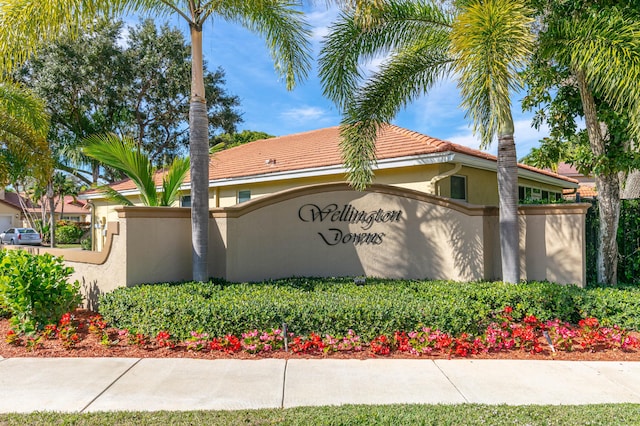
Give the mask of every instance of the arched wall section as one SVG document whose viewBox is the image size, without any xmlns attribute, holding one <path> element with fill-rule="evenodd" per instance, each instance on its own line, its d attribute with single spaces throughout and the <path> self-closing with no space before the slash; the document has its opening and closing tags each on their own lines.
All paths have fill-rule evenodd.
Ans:
<svg viewBox="0 0 640 426">
<path fill-rule="evenodd" d="M 288 190 L 231 207 L 212 209 L 210 213 L 209 265 L 210 275 L 232 281 L 255 281 L 295 276 L 370 276 L 394 278 L 445 279 L 460 281 L 497 280 L 501 278 L 498 215 L 498 208 L 471 205 L 415 191 L 384 185 L 373 185 L 365 191 L 354 191 L 345 184 L 324 184 Z M 105 249 L 102 253 L 38 248 L 30 248 L 34 253 L 47 251 L 64 256 L 66 264 L 75 268 L 74 278 L 82 282 L 89 306 L 96 302 L 98 295 L 118 287 L 145 283 L 191 280 L 191 239 L 190 208 L 172 208 L 122 207 L 118 209 L 118 222 L 109 222 Z M 547 280 L 563 284 L 585 285 L 585 204 L 521 206 L 519 210 L 521 236 L 520 251 L 522 278 L 529 280 Z"/>
</svg>

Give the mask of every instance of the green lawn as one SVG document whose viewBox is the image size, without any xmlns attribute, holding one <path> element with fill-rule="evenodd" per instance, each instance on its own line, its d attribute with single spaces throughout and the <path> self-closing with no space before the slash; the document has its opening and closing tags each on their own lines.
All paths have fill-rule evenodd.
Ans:
<svg viewBox="0 0 640 426">
<path fill-rule="evenodd" d="M 73 248 L 79 249 L 81 248 L 81 244 L 77 243 L 78 244 L 64 244 L 56 243 L 56 247 L 54 248 L 62 248 L 66 249 Z"/>
<path fill-rule="evenodd" d="M 232 411 L 158 412 L 122 412 L 75 414 L 46 413 L 20 414 L 0 414 L 0 425 L 106 425 L 135 425 L 144 424 L 173 425 L 345 425 L 475 425 L 483 424 L 500 425 L 640 425 L 640 404 L 615 404 L 575 406 L 496 406 L 465 404 L 461 405 L 412 405 L 313 407 L 282 409 Z"/>
</svg>

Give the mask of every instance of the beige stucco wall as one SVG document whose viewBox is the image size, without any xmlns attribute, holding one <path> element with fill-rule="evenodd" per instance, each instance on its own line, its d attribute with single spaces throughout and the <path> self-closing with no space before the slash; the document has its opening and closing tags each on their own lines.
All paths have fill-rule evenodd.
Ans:
<svg viewBox="0 0 640 426">
<path fill-rule="evenodd" d="M 374 185 L 364 192 L 353 191 L 346 184 L 338 183 L 291 189 L 235 206 L 210 210 L 209 275 L 233 281 L 253 281 L 294 276 L 372 276 L 393 278 L 444 279 L 463 281 L 500 279 L 498 208 L 472 205 L 393 186 Z M 191 280 L 191 241 L 190 208 L 173 208 L 124 207 L 116 210 L 118 222 L 110 222 L 103 252 L 90 252 L 36 248 L 28 249 L 63 254 L 68 264 L 76 269 L 74 278 L 81 282 L 88 299 L 93 303 L 99 293 L 110 291 L 118 286 L 157 282 Z M 524 206 L 520 208 L 522 278 L 529 280 L 546 280 L 585 286 L 585 260 L 584 221 L 587 204 Z M 370 226 L 360 221 L 349 221 L 349 213 L 356 210 L 374 218 Z M 365 243 L 354 245 L 353 238 L 364 238 Z"/>
<path fill-rule="evenodd" d="M 521 262 L 524 280 L 547 280 L 552 282 L 569 283 L 586 283 L 586 267 L 585 214 L 589 205 L 581 204 L 569 204 L 558 206 L 543 206 L 535 205 L 520 207 L 521 241 Z"/>
<path fill-rule="evenodd" d="M 0 203 L 0 216 L 2 216 L 10 219 L 11 223 L 9 226 L 10 227 L 22 226 L 22 222 L 20 219 L 20 210 L 16 208 L 10 206 L 4 203 Z M 7 229 L 0 229 L 0 232 L 3 232 Z"/>
</svg>

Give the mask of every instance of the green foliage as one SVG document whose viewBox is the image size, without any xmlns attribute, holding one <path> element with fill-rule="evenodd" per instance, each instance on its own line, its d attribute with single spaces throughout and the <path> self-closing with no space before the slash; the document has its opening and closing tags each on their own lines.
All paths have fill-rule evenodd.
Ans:
<svg viewBox="0 0 640 426">
<path fill-rule="evenodd" d="M 264 132 L 247 130 L 243 130 L 242 132 L 236 133 L 225 133 L 211 137 L 210 140 L 210 153 L 217 146 L 222 143 L 223 149 L 227 149 L 258 140 L 273 138 L 274 136 Z"/>
<path fill-rule="evenodd" d="M 600 319 L 603 325 L 611 326 L 616 324 L 628 329 L 636 330 L 640 330 L 640 287 L 636 286 L 619 286 L 618 288 L 604 287 L 594 287 L 585 292 L 581 306 L 581 310 L 589 315 Z"/>
<path fill-rule="evenodd" d="M 617 240 L 619 252 L 618 261 L 618 276 L 619 282 L 636 286 L 640 285 L 640 200 L 635 199 L 621 200 L 619 224 L 617 234 Z M 586 216 L 586 250 L 587 282 L 591 284 L 597 283 L 596 262 L 598 250 L 598 236 L 599 222 L 598 203 L 594 201 Z"/>
<path fill-rule="evenodd" d="M 141 150 L 131 138 L 120 138 L 113 134 L 105 135 L 93 135 L 86 139 L 86 145 L 83 149 L 86 155 L 123 172 L 131 179 L 139 190 L 142 202 L 147 206 L 171 206 L 177 199 L 179 189 L 189 170 L 190 162 L 188 158 L 176 157 L 162 176 L 162 192 L 157 193 L 155 180 L 157 171 L 148 155 Z M 106 185 L 100 188 L 102 192 L 107 198 L 124 205 L 131 205 L 130 201 L 112 188 Z"/>
<path fill-rule="evenodd" d="M 45 44 L 16 74 L 17 78 L 45 99 L 52 114 L 52 127 L 49 137 L 56 152 L 65 166 L 74 168 L 86 183 L 92 183 L 93 178 L 83 176 L 98 165 L 82 155 L 79 144 L 87 135 L 113 132 L 134 136 L 136 140 L 150 156 L 155 164 L 161 164 L 175 157 L 188 146 L 189 132 L 184 131 L 187 125 L 190 94 L 191 51 L 182 31 L 165 25 L 157 27 L 152 20 L 147 20 L 126 29 L 121 21 L 101 21 L 89 28 L 82 28 L 76 37 L 65 31 L 54 42 Z M 222 69 L 204 72 L 204 78 L 209 127 L 210 131 L 232 132 L 241 120 L 238 97 L 228 94 L 224 87 L 225 75 Z M 103 168 L 104 177 L 109 181 L 122 178 L 114 169 Z"/>
<path fill-rule="evenodd" d="M 71 244 L 79 242 L 81 237 L 86 231 L 77 224 L 73 223 L 69 222 L 71 223 L 60 224 L 56 227 L 55 234 L 56 242 L 60 244 Z"/>
<path fill-rule="evenodd" d="M 558 318 L 575 323 L 584 315 L 591 314 L 581 308 L 586 291 L 573 286 L 564 286 L 548 283 L 505 284 L 501 283 L 460 283 L 437 281 L 396 281 L 368 279 L 366 285 L 358 285 L 347 279 L 293 279 L 247 284 L 234 284 L 223 282 L 144 285 L 131 288 L 120 288 L 100 298 L 100 312 L 108 322 L 120 328 L 125 328 L 150 335 L 166 329 L 181 340 L 188 337 L 190 331 L 201 330 L 212 335 L 239 334 L 248 330 L 276 328 L 286 322 L 291 331 L 301 335 L 311 333 L 339 335 L 351 329 L 364 338 L 369 339 L 398 330 L 412 330 L 427 325 L 453 334 L 468 333 L 481 333 L 494 313 L 508 305 L 514 308 L 514 319 L 521 319 L 526 315 L 532 314 L 543 320 Z"/>
<path fill-rule="evenodd" d="M 40 183 L 46 181 L 51 170 L 51 156 L 46 138 L 50 118 L 46 112 L 44 102 L 33 93 L 19 85 L 3 82 L 0 85 L 0 148 L 0 184 L 4 185 L 9 182 L 14 182 L 28 177 Z"/>
<path fill-rule="evenodd" d="M 80 242 L 81 246 L 83 250 L 91 250 L 92 248 L 92 243 L 91 238 L 89 235 L 88 237 L 81 239 Z"/>
<path fill-rule="evenodd" d="M 619 253 L 618 273 L 619 281 L 629 284 L 640 284 L 640 199 L 629 200 L 621 200 L 619 224 L 617 238 Z"/>
<path fill-rule="evenodd" d="M 64 313 L 76 308 L 82 301 L 79 291 L 79 282 L 69 283 L 68 278 L 74 270 L 64 265 L 61 258 L 55 257 L 49 254 L 39 255 L 34 255 L 22 250 L 5 250 L 0 252 L 0 306 L 4 306 L 11 314 L 11 324 L 14 329 L 23 333 L 31 333 L 51 323 L 57 323 Z"/>
</svg>

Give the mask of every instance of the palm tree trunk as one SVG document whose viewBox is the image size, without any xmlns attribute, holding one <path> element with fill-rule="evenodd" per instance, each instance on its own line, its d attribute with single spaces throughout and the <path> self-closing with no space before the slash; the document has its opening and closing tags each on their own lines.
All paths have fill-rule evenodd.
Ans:
<svg viewBox="0 0 640 426">
<path fill-rule="evenodd" d="M 497 172 L 499 199 L 499 226 L 502 272 L 502 281 L 509 283 L 518 283 L 520 279 L 520 272 L 518 206 L 518 185 L 516 149 L 513 134 L 513 123 L 498 135 L 498 149 Z"/>
<path fill-rule="evenodd" d="M 605 174 L 599 173 L 595 175 L 596 187 L 598 192 L 599 214 L 599 246 L 597 254 L 597 282 L 612 285 L 617 285 L 617 262 L 618 258 L 617 231 L 619 221 L 620 205 L 620 191 L 618 175 L 614 173 Z M 597 116 L 596 104 L 593 95 L 587 85 L 585 75 L 581 70 L 575 73 L 581 98 L 587 131 L 592 152 L 596 159 L 606 154 L 605 138 Z"/>
<path fill-rule="evenodd" d="M 191 95 L 189 118 L 190 133 L 191 185 L 192 252 L 192 258 L 193 280 L 202 282 L 208 280 L 208 226 L 209 216 L 208 173 L 209 162 L 208 149 L 208 121 L 203 76 L 202 28 L 192 23 L 190 28 L 192 52 L 192 72 Z"/>
<path fill-rule="evenodd" d="M 50 247 L 55 247 L 56 242 L 55 241 L 55 207 L 53 186 L 53 182 L 51 180 L 47 186 L 46 196 L 49 204 L 50 218 Z"/>
</svg>

